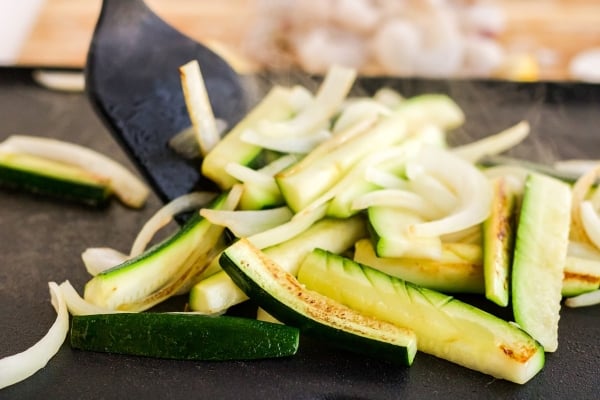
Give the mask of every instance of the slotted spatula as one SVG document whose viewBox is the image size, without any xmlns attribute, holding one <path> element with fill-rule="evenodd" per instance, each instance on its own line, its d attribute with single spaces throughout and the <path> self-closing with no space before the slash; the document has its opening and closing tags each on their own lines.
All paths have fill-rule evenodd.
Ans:
<svg viewBox="0 0 600 400">
<path fill-rule="evenodd" d="M 170 138 L 190 125 L 181 87 L 178 67 L 196 58 L 200 64 L 215 116 L 232 125 L 245 113 L 247 105 L 240 77 L 222 58 L 208 48 L 180 33 L 161 19 L 141 0 L 104 0 L 89 50 L 85 72 L 87 94 L 97 113 L 146 178 L 158 196 L 165 202 L 207 183 L 202 180 L 197 162 L 185 160 L 167 146 Z"/>
</svg>

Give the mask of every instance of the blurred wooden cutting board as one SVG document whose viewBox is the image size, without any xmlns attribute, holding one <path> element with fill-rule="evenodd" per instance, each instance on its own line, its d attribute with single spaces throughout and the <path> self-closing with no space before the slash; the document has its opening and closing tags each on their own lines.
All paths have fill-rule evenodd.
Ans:
<svg viewBox="0 0 600 400">
<path fill-rule="evenodd" d="M 566 79 L 568 61 L 577 52 L 593 46 L 600 46 L 600 0 L 505 0 L 501 2 L 506 11 L 507 19 L 507 30 L 501 39 L 507 45 L 528 51 L 543 49 L 554 57 L 554 62 L 541 70 L 540 79 Z M 100 10 L 101 0 L 74 1 L 70 0 L 46 0 L 37 22 L 23 47 L 18 60 L 18 65 L 81 68 L 84 64 L 88 45 Z M 252 70 L 252 66 L 241 57 L 245 35 L 255 15 L 257 0 L 147 0 L 147 4 L 164 19 L 178 29 L 195 39 L 216 47 L 231 56 L 240 69 Z"/>
</svg>

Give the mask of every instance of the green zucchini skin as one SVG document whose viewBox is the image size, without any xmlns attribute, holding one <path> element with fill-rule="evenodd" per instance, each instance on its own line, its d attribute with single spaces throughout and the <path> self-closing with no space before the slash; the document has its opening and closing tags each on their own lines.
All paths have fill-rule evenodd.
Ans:
<svg viewBox="0 0 600 400">
<path fill-rule="evenodd" d="M 285 357 L 294 355 L 297 351 L 299 343 L 299 330 L 289 326 L 244 318 L 229 316 L 211 317 L 188 313 L 118 313 L 80 316 L 73 316 L 70 333 L 70 343 L 73 348 L 92 351 L 170 359 L 210 361 L 245 360 Z"/>
<path fill-rule="evenodd" d="M 298 280 L 308 288 L 328 296 L 351 308 L 399 326 L 404 326 L 416 333 L 419 350 L 469 368 L 520 384 L 526 383 L 544 367 L 545 359 L 543 347 L 523 330 L 510 323 L 471 305 L 444 294 L 412 284 L 346 258 L 320 249 L 316 249 L 304 258 L 298 274 Z"/>
<path fill-rule="evenodd" d="M 107 185 L 103 185 L 99 183 L 95 183 L 90 180 L 79 180 L 63 178 L 57 175 L 48 174 L 43 171 L 37 171 L 18 167 L 5 162 L 0 162 L 0 187 L 17 190 L 29 193 L 41 195 L 56 199 L 97 207 L 105 207 L 108 203 L 111 195 L 111 191 Z"/>
<path fill-rule="evenodd" d="M 416 342 L 413 332 L 365 316 L 354 311 L 315 292 L 305 290 L 294 277 L 266 259 L 264 255 L 242 238 L 223 252 L 220 259 L 221 266 L 239 288 L 268 313 L 285 324 L 297 327 L 304 334 L 323 340 L 336 347 L 346 350 L 408 366 L 412 365 L 416 352 Z M 358 328 L 359 324 L 370 324 L 368 332 L 379 331 L 380 337 L 371 336 Z M 260 270 L 257 277 L 251 270 Z M 271 284 L 270 280 L 276 280 L 276 285 Z"/>
</svg>

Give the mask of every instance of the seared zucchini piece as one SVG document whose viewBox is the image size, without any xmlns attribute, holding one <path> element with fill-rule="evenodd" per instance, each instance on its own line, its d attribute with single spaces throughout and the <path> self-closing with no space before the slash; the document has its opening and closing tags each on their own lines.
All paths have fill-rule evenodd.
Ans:
<svg viewBox="0 0 600 400">
<path fill-rule="evenodd" d="M 362 314 L 318 293 L 306 289 L 289 273 L 283 269 L 245 239 L 241 239 L 224 251 L 220 261 L 223 268 L 240 288 L 261 307 L 278 320 L 286 324 L 298 327 L 302 332 L 327 341 L 332 345 L 348 350 L 406 365 L 412 364 L 416 351 L 416 340 L 413 332 Z"/>
<path fill-rule="evenodd" d="M 482 310 L 441 293 L 421 287 L 386 274 L 348 259 L 317 248 L 305 258 L 298 273 L 298 280 L 307 287 L 342 303 L 360 312 L 414 331 L 417 336 L 419 350 L 475 370 L 500 378 L 523 384 L 531 379 L 544 365 L 545 355 L 542 346 L 528 334 L 516 326 Z"/>
<path fill-rule="evenodd" d="M 404 258 L 378 257 L 375 253 L 372 243 L 369 239 L 362 239 L 356 243 L 355 248 L 354 261 L 371 267 L 385 273 L 427 288 L 447 293 L 483 293 L 482 250 L 480 246 L 463 243 L 442 243 L 442 255 L 436 260 L 417 258 Z"/>
<path fill-rule="evenodd" d="M 225 246 L 221 243 L 223 227 L 214 225 L 202 217 L 197 212 L 172 236 L 138 256 L 95 276 L 85 286 L 84 297 L 87 301 L 103 307 L 125 311 L 141 311 L 149 308 L 178 291 L 187 282 L 207 267 L 211 260 Z M 221 194 L 210 206 L 219 210 L 226 202 L 227 194 Z"/>
<path fill-rule="evenodd" d="M 558 346 L 558 327 L 562 287 L 569 240 L 569 233 L 571 222 L 571 206 L 572 198 L 570 186 L 562 181 L 541 174 L 530 174 L 526 180 L 516 236 L 512 274 L 512 302 L 515 322 L 540 342 L 549 353 L 555 351 Z"/>
<path fill-rule="evenodd" d="M 0 152 L 0 186 L 12 188 L 94 206 L 103 206 L 108 202 L 111 192 L 107 179 L 102 178 L 74 166 L 25 154 Z"/>
<path fill-rule="evenodd" d="M 501 306 L 507 306 L 509 301 L 509 282 L 515 231 L 517 203 L 516 194 L 511 192 L 506 181 L 502 177 L 492 181 L 493 197 L 490 215 L 483 224 L 483 250 L 484 257 L 483 262 L 486 298 Z"/>
</svg>

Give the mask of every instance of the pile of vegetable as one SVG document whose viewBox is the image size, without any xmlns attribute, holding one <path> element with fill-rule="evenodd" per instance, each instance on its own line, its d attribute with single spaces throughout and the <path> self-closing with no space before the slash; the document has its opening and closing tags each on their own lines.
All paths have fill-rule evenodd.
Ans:
<svg viewBox="0 0 600 400">
<path fill-rule="evenodd" d="M 291 356 L 298 350 L 298 335 L 312 335 L 333 345 L 410 366 L 419 350 L 498 378 L 525 384 L 543 368 L 546 354 L 559 346 L 558 325 L 563 306 L 591 305 L 600 302 L 600 197 L 595 187 L 600 168 L 585 164 L 577 181 L 560 180 L 561 168 L 573 168 L 574 163 L 564 163 L 544 172 L 533 164 L 483 166 L 482 159 L 505 152 L 527 137 L 530 126 L 524 121 L 492 136 L 457 147 L 449 147 L 447 137 L 466 120 L 462 109 L 445 94 L 425 94 L 408 98 L 385 87 L 370 97 L 350 96 L 356 71 L 340 67 L 331 68 L 315 94 L 302 87 L 274 86 L 261 102 L 221 138 L 204 87 L 197 62 L 182 66 L 182 82 L 192 125 L 193 150 L 203 156 L 202 173 L 220 187 L 220 193 L 192 192 L 165 205 L 143 226 L 128 255 L 108 248 L 87 248 L 81 256 L 91 277 L 81 297 L 69 282 L 49 284 L 58 319 L 43 340 L 23 353 L 0 360 L 0 388 L 21 380 L 43 367 L 66 339 L 71 313 L 71 346 L 82 349 L 168 358 L 204 360 L 248 359 Z M 472 293 L 512 312 L 513 320 L 505 320 L 451 296 L 460 293 Z M 176 294 L 188 296 L 188 308 L 175 313 L 144 312 Z M 181 213 L 192 211 L 192 215 L 176 232 L 154 245 L 154 234 Z M 251 298 L 259 307 L 256 320 L 224 315 L 230 308 Z M 179 146 L 189 139 L 171 141 Z"/>
</svg>

